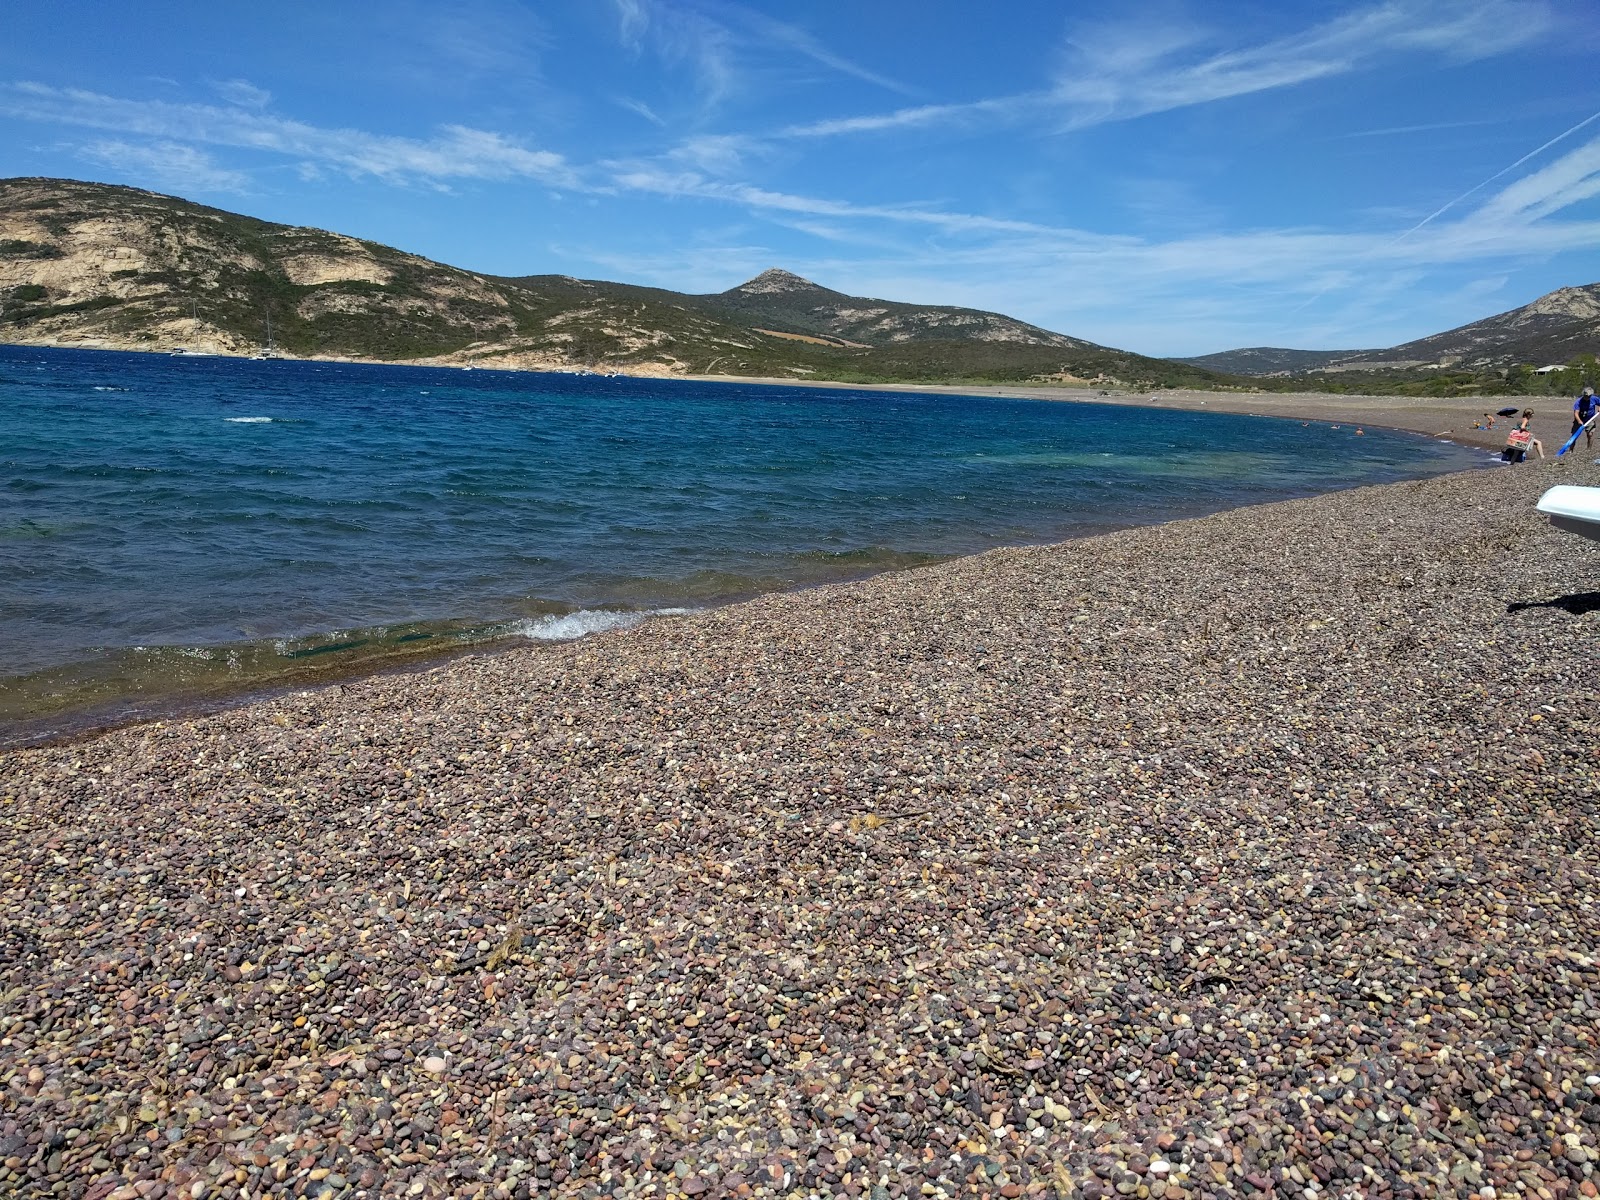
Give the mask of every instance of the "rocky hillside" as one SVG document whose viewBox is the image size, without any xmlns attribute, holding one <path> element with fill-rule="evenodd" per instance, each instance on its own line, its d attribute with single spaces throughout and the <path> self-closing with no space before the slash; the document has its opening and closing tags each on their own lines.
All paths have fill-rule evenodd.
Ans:
<svg viewBox="0 0 1600 1200">
<path fill-rule="evenodd" d="M 1353 362 L 1370 363 L 1384 359 L 1467 367 L 1505 367 L 1521 363 L 1537 365 L 1560 364 L 1580 354 L 1600 354 L 1600 283 L 1557 289 L 1524 306 L 1442 333 L 1409 342 L 1385 352 L 1367 352 Z"/>
<path fill-rule="evenodd" d="M 1224 381 L 1202 369 L 1100 347 L 993 313 L 844 296 L 784 271 L 772 270 L 726 292 L 705 296 L 561 276 L 503 278 L 465 271 L 368 241 L 322 230 L 284 226 L 132 188 L 50 179 L 0 179 L 0 341 L 235 354 L 271 349 L 283 355 L 464 363 L 537 368 L 575 367 L 657 373 L 708 373 L 847 380 L 1078 381 L 1109 384 L 1214 386 Z"/>
<path fill-rule="evenodd" d="M 1600 354 L 1600 287 L 1600 283 L 1557 289 L 1524 306 L 1454 329 L 1381 350 L 1309 351 L 1274 348 L 1238 349 L 1180 361 L 1212 370 L 1247 376 L 1417 368 L 1447 368 L 1504 370 L 1523 364 L 1538 366 L 1562 364 L 1582 354 Z"/>
<path fill-rule="evenodd" d="M 823 287 L 787 271 L 774 268 L 735 288 L 704 299 L 708 308 L 750 320 L 761 321 L 851 344 L 883 345 L 915 341 L 955 339 L 1068 349 L 1101 349 L 1093 344 L 1033 326 L 996 313 L 955 307 L 929 306 L 849 296 Z"/>
<path fill-rule="evenodd" d="M 43 179 L 0 180 L 0 335 L 4 340 L 228 353 L 256 353 L 269 341 L 282 354 L 402 360 L 455 356 L 494 356 L 529 365 L 561 365 L 649 354 L 675 333 L 689 355 L 724 349 L 728 330 L 685 313 L 673 320 L 636 320 L 637 313 L 571 280 L 536 289 L 461 270 L 381 245 L 319 230 L 278 225 L 135 189 Z"/>
</svg>

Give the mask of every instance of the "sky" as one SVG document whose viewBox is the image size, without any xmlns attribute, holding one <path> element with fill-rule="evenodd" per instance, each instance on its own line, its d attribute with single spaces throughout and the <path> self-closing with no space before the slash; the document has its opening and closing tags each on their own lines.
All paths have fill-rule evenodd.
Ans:
<svg viewBox="0 0 1600 1200">
<path fill-rule="evenodd" d="M 723 291 L 775 265 L 847 294 L 996 310 L 1062 333 L 1146 354 L 1178 356 L 1260 345 L 1339 349 L 1387 347 L 1524 304 L 1555 288 L 1600 281 L 1600 7 L 1591 0 L 1389 0 L 1377 3 L 1235 0 L 1094 3 L 966 0 L 278 0 L 270 5 L 166 1 L 36 0 L 8 5 L 0 45 L 0 176 L 56 176 L 138 186 L 279 222 L 333 229 L 487 274 L 567 274 L 699 292 Z"/>
</svg>

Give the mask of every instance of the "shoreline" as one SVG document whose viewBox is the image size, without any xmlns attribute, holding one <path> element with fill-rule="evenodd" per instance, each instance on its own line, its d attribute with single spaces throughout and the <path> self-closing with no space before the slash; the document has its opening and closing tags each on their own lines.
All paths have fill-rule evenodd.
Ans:
<svg viewBox="0 0 1600 1200">
<path fill-rule="evenodd" d="M 428 1196 L 482 1183 L 486 1195 L 925 1195 L 1197 1197 L 1350 1192 L 1414 1197 L 1540 1190 L 1575 1200 L 1600 1154 L 1600 885 L 1592 855 L 1600 778 L 1587 711 L 1600 695 L 1600 598 L 1591 543 L 1554 531 L 1530 506 L 1549 484 L 1600 482 L 1586 464 L 1470 472 L 1285 501 L 1044 547 L 1012 548 L 648 623 L 601 639 L 459 659 L 428 670 L 298 692 L 206 717 L 123 729 L 68 746 L 0 753 L 1 990 L 15 999 L 0 1056 L 13 1107 L 0 1110 L 0 1190 L 45 1194 L 59 1181 L 95 1197 L 226 1186 Z"/>
<path fill-rule="evenodd" d="M 1571 398 L 1547 395 L 1527 396 L 1436 398 L 1306 392 L 1284 393 L 1163 389 L 1150 393 L 1083 385 L 961 385 L 930 383 L 852 383 L 828 380 L 781 377 L 701 375 L 624 364 L 613 369 L 621 377 L 709 383 L 982 396 L 1181 409 L 1389 428 L 1495 451 L 1505 447 L 1504 434 L 1517 418 L 1497 418 L 1494 431 L 1473 431 L 1471 422 L 1504 406 L 1535 409 L 1531 427 L 1551 458 L 1570 434 Z M 580 374 L 586 370 L 558 362 L 484 363 L 448 356 L 419 360 L 390 360 L 343 357 L 280 357 L 279 361 L 535 373 Z M 17 348 L 92 350 L 198 358 L 217 357 L 250 360 L 251 355 L 217 352 L 175 353 L 174 349 L 50 342 L 6 342 Z"/>
<path fill-rule="evenodd" d="M 681 376 L 701 382 L 743 382 L 769 386 L 812 387 L 869 391 L 968 395 L 1213 412 L 1393 429 L 1498 452 L 1505 445 L 1504 432 L 1515 426 L 1516 418 L 1497 418 L 1494 431 L 1474 431 L 1470 425 L 1485 414 L 1510 405 L 1535 409 L 1530 427 L 1544 445 L 1547 458 L 1552 458 L 1570 434 L 1570 399 L 1549 396 L 1434 398 L 1430 397 L 1358 396 L 1330 393 L 1249 393 L 1169 389 L 1148 393 L 1108 389 L 1008 385 L 856 384 L 776 378 L 731 378 L 716 376 Z"/>
<path fill-rule="evenodd" d="M 278 672 L 247 672 L 235 680 L 215 679 L 178 684 L 156 681 L 157 691 L 149 691 L 131 675 L 123 693 L 83 704 L 47 699 L 53 705 L 0 721 L 0 748 L 69 744 L 115 729 L 160 720 L 183 719 L 248 704 L 266 695 L 367 677 L 377 673 L 425 670 L 460 653 L 494 653 L 522 642 L 518 636 L 498 636 L 464 645 L 445 643 L 425 649 L 414 647 L 390 653 L 372 654 L 367 651 L 349 661 L 327 660 L 313 667 L 289 666 Z M 947 387 L 942 392 L 983 396 L 1021 394 L 1028 398 L 1061 398 L 1053 388 L 1019 392 L 1015 389 L 966 389 Z M 56 682 L 57 697 L 85 691 L 94 684 Z M 716 377 L 710 380 L 690 379 L 684 382 L 740 383 L 738 379 Z M 19 708 L 23 697 L 44 694 L 19 688 L 14 694 Z M 893 386 L 880 389 L 888 392 L 925 391 L 929 389 Z M 1082 398 L 1101 403 L 1112 403 L 1105 397 L 1085 394 Z M 785 590 L 801 590 L 819 584 L 803 583 Z M 859 573 L 847 572 L 840 579 L 860 578 Z"/>
</svg>

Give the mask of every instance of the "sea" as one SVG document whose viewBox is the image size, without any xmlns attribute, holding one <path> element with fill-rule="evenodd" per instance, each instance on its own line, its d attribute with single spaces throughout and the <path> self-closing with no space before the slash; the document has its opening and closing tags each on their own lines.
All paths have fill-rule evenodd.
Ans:
<svg viewBox="0 0 1600 1200">
<path fill-rule="evenodd" d="M 1481 465 L 1484 453 L 1410 434 L 1321 423 L 1109 404 L 568 374 L 186 356 L 0 346 L 0 744 L 25 744 L 124 719 L 198 709 L 225 699 L 512 640 L 561 641 L 769 592 L 921 566 L 1003 545 L 1045 543 L 1335 489 L 1414 478 Z"/>
</svg>

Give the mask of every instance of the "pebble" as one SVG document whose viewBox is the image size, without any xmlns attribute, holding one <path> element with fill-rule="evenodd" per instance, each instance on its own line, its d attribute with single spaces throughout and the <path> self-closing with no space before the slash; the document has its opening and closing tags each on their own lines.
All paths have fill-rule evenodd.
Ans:
<svg viewBox="0 0 1600 1200">
<path fill-rule="evenodd" d="M 469 655 L 429 669 L 271 696 L 240 708 L 0 756 L 0 1192 L 45 1196 L 418 1195 L 861 1195 L 1403 1196 L 1590 1195 L 1600 1129 L 1600 933 L 1593 918 L 1600 781 L 1589 714 L 1600 702 L 1594 551 L 1536 519 L 1530 505 L 1551 482 L 1597 482 L 1588 466 L 1550 464 L 1346 492 L 1046 547 L 1018 549 L 651 622 L 573 644 Z"/>
</svg>

